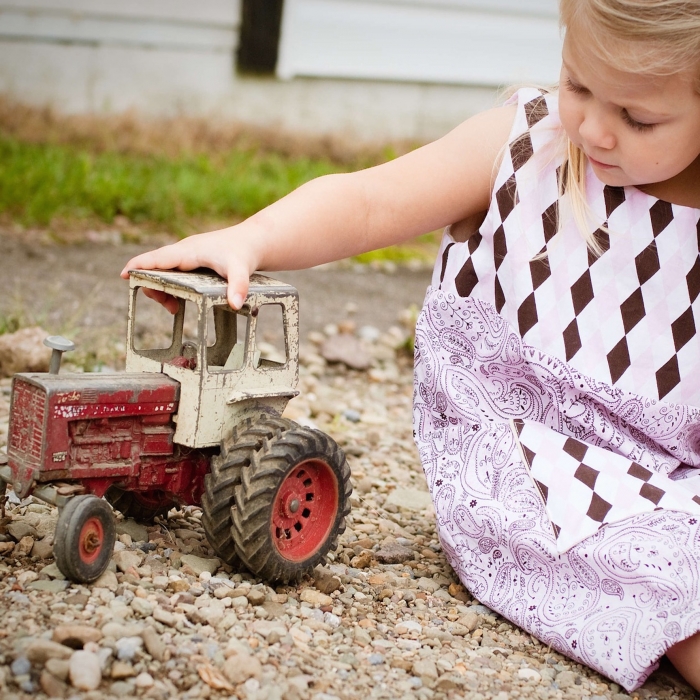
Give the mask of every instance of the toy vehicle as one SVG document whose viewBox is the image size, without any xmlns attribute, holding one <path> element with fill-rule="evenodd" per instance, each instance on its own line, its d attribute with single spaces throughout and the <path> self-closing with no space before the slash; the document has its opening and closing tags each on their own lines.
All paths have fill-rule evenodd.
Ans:
<svg viewBox="0 0 700 700">
<path fill-rule="evenodd" d="M 54 336 L 45 342 L 54 349 L 49 373 L 18 374 L 13 378 L 6 466 L 0 466 L 0 479 L 11 484 L 19 497 L 33 495 L 60 508 L 53 549 L 57 565 L 66 577 L 78 582 L 95 581 L 107 568 L 115 541 L 115 527 L 111 505 L 126 516 L 147 522 L 178 504 L 202 504 L 205 534 L 218 556 L 230 565 L 242 565 L 264 580 L 294 582 L 324 559 L 343 531 L 350 508 L 350 472 L 343 452 L 328 435 L 280 417 L 289 399 L 298 394 L 298 293 L 293 287 L 260 275 L 252 275 L 246 302 L 237 313 L 227 305 L 225 280 L 208 270 L 190 272 L 135 271 L 131 272 L 126 373 L 58 373 L 62 352 L 72 349 L 70 341 Z M 145 289 L 167 292 L 179 301 L 167 342 L 144 342 L 135 331 L 137 315 L 154 302 L 143 303 Z M 285 357 L 264 360 L 259 349 L 257 328 L 260 312 L 270 308 L 282 319 Z M 193 339 L 186 338 L 188 325 Z"/>
</svg>

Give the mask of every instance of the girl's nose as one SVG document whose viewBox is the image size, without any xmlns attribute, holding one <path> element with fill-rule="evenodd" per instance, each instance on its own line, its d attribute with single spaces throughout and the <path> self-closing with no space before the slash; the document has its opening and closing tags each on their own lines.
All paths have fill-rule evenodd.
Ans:
<svg viewBox="0 0 700 700">
<path fill-rule="evenodd" d="M 584 143 L 588 146 L 606 150 L 610 150 L 614 148 L 616 144 L 616 139 L 614 134 L 608 125 L 605 116 L 593 110 L 586 112 L 579 128 L 580 135 Z"/>
</svg>

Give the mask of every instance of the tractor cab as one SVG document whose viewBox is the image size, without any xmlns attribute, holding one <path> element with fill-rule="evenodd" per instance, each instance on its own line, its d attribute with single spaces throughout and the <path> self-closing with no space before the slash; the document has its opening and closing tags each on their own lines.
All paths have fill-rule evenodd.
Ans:
<svg viewBox="0 0 700 700">
<path fill-rule="evenodd" d="M 197 448 L 217 446 L 241 419 L 268 411 L 279 415 L 290 398 L 297 395 L 298 371 L 298 291 L 290 285 L 256 274 L 251 277 L 248 295 L 241 309 L 235 312 L 227 303 L 227 281 L 207 269 L 191 272 L 135 270 L 130 273 L 130 292 L 126 357 L 126 372 L 163 373 L 180 383 L 180 397 L 174 443 Z M 177 312 L 171 316 L 144 295 L 145 288 L 164 292 L 176 298 L 179 304 Z M 274 337 L 278 341 L 272 349 L 265 337 Z"/>
</svg>

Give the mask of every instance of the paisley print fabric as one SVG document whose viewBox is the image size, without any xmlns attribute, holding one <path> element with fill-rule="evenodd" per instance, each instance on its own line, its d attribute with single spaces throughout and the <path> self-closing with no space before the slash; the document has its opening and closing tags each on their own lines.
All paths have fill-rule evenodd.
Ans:
<svg viewBox="0 0 700 700">
<path fill-rule="evenodd" d="M 696 230 L 700 212 L 672 205 L 672 220 L 653 209 L 657 201 L 632 188 L 607 195 L 600 183 L 588 189 L 599 196 L 610 221 L 634 223 L 635 235 L 608 241 L 606 254 L 627 276 L 605 303 L 593 303 L 613 269 L 590 259 L 580 234 L 569 226 L 551 227 L 566 201 L 557 201 L 559 162 L 555 156 L 559 135 L 556 96 L 525 90 L 517 94 L 518 110 L 508 155 L 498 175 L 492 206 L 481 230 L 466 243 L 455 243 L 447 234 L 416 330 L 414 413 L 415 438 L 435 505 L 439 537 L 451 565 L 476 598 L 551 646 L 631 690 L 644 682 L 668 647 L 700 631 L 700 409 L 687 399 L 700 396 L 699 372 L 700 345 L 694 331 L 692 272 L 698 259 Z M 658 245 L 660 268 L 649 278 L 648 247 L 634 237 L 648 229 L 656 240 L 671 230 L 680 250 L 692 246 L 692 259 L 664 253 Z M 654 304 L 644 285 L 657 274 L 668 281 L 667 295 Z M 652 327 L 663 339 L 656 348 L 645 337 Z M 532 257 L 544 251 L 550 260 L 531 265 Z M 569 329 L 573 318 L 577 326 L 578 340 Z M 644 320 L 645 334 L 632 332 Z M 556 250 L 566 250 L 568 258 L 556 258 Z M 626 339 L 620 352 L 618 329 Z M 588 275 L 579 268 L 584 255 Z"/>
</svg>

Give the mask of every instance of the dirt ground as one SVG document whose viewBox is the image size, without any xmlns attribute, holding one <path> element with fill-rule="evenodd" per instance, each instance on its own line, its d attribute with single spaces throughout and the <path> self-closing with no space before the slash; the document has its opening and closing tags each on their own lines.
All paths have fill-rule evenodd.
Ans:
<svg viewBox="0 0 700 700">
<path fill-rule="evenodd" d="M 0 319 L 17 319 L 23 326 L 38 324 L 49 333 L 66 335 L 78 343 L 78 356 L 118 366 L 120 353 L 119 340 L 126 337 L 127 286 L 118 273 L 129 258 L 154 246 L 88 240 L 70 246 L 53 243 L 34 235 L 23 237 L 0 228 Z M 301 320 L 301 337 L 305 338 L 310 331 L 323 329 L 326 325 L 350 318 L 360 327 L 368 325 L 384 330 L 396 323 L 399 313 L 412 305 L 420 307 L 430 278 L 430 271 L 399 268 L 389 273 L 362 266 L 334 265 L 302 271 L 268 273 L 296 286 L 300 294 Z"/>
</svg>

